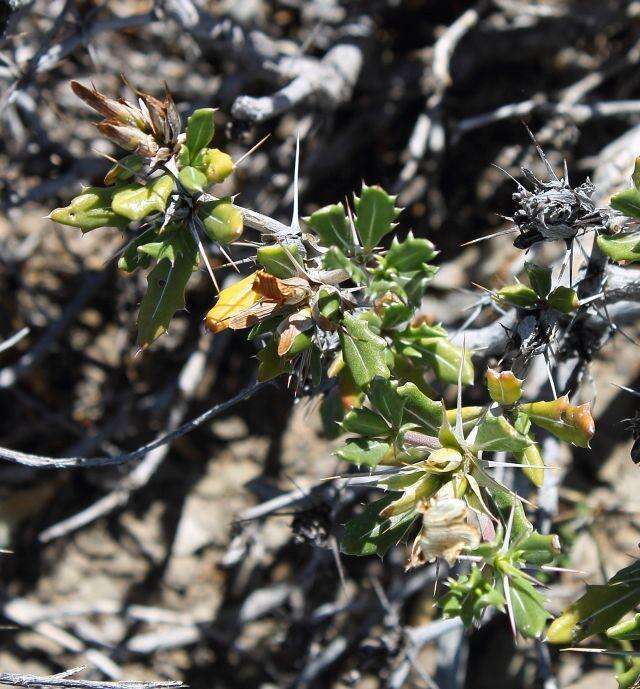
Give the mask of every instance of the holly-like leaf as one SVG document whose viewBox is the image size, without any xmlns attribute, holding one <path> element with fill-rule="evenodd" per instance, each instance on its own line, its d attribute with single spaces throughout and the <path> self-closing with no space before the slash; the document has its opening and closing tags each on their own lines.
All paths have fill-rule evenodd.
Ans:
<svg viewBox="0 0 640 689">
<path fill-rule="evenodd" d="M 340 269 L 345 270 L 351 279 L 357 284 L 366 284 L 367 277 L 364 271 L 351 259 L 346 256 L 337 246 L 332 246 L 323 257 L 323 265 L 328 270 L 333 270 Z"/>
<path fill-rule="evenodd" d="M 113 211 L 131 220 L 139 220 L 154 212 L 161 212 L 165 210 L 168 199 L 174 189 L 174 183 L 171 175 L 163 175 L 162 177 L 145 185 L 131 184 L 123 187 L 113 195 L 112 206 Z"/>
<path fill-rule="evenodd" d="M 397 429 L 401 425 L 402 421 L 405 398 L 399 394 L 397 390 L 398 386 L 397 382 L 377 377 L 372 381 L 367 394 L 371 403 L 374 407 L 384 418 L 388 423 Z"/>
<path fill-rule="evenodd" d="M 533 443 L 530 438 L 518 432 L 507 420 L 503 415 L 495 416 L 488 414 L 479 425 L 474 445 L 475 450 L 492 452 L 499 451 L 506 451 L 511 452 L 524 450 Z"/>
<path fill-rule="evenodd" d="M 573 289 L 563 286 L 558 286 L 547 296 L 547 302 L 551 308 L 553 308 L 565 314 L 573 313 L 580 305 L 580 301 L 577 292 Z"/>
<path fill-rule="evenodd" d="M 510 587 L 510 600 L 516 627 L 525 638 L 540 638 L 546 627 L 546 622 L 550 615 L 544 608 L 545 596 L 532 585 L 528 580 L 515 569 L 508 574 Z"/>
<path fill-rule="evenodd" d="M 226 199 L 219 201 L 203 204 L 199 210 L 198 214 L 202 221 L 206 232 L 209 238 L 222 244 L 229 244 L 238 239 L 242 236 L 244 227 L 243 217 L 239 209 Z"/>
<path fill-rule="evenodd" d="M 148 289 L 141 303 L 138 319 L 138 344 L 142 349 L 146 348 L 166 331 L 175 312 L 185 306 L 184 292 L 190 276 L 197 264 L 197 250 L 192 239 L 183 233 L 180 247 L 176 249 L 172 261 L 168 258 L 162 258 L 147 277 Z"/>
<path fill-rule="evenodd" d="M 606 635 L 610 638 L 618 640 L 636 640 L 640 639 L 640 613 L 636 613 L 631 619 L 625 620 L 614 625 L 606 630 Z"/>
<path fill-rule="evenodd" d="M 307 223 L 319 237 L 321 243 L 326 247 L 336 246 L 347 256 L 353 253 L 355 247 L 352 229 L 343 204 L 341 203 L 326 206 L 316 211 L 310 216 L 304 219 Z"/>
<path fill-rule="evenodd" d="M 570 405 L 567 397 L 563 396 L 555 400 L 547 402 L 537 402 L 524 404 L 519 407 L 520 411 L 528 416 L 534 424 L 552 433 L 560 439 L 580 447 L 589 447 L 589 442 L 595 431 L 595 425 L 591 414 L 590 403 L 577 406 Z"/>
<path fill-rule="evenodd" d="M 436 257 L 438 253 L 435 249 L 434 245 L 428 240 L 420 238 L 414 238 L 413 234 L 409 233 L 406 239 L 401 242 L 395 237 L 389 249 L 382 262 L 382 266 L 387 270 L 391 269 L 397 273 L 407 273 L 421 270 L 424 265 L 428 263 Z"/>
<path fill-rule="evenodd" d="M 341 549 L 345 554 L 362 556 L 376 554 L 381 557 L 385 555 L 392 546 L 400 542 L 417 516 L 417 512 L 413 509 L 385 519 L 379 513 L 394 500 L 393 496 L 385 496 L 384 498 L 366 506 L 362 513 L 345 524 L 345 533 L 341 541 Z"/>
<path fill-rule="evenodd" d="M 390 374 L 385 355 L 386 341 L 372 332 L 367 322 L 350 314 L 344 314 L 343 327 L 340 332 L 340 340 L 344 361 L 349 368 L 355 382 L 360 387 L 364 387 L 377 376 L 388 378 Z"/>
<path fill-rule="evenodd" d="M 464 359 L 462 349 L 454 345 L 443 337 L 427 337 L 411 340 L 409 347 L 402 348 L 405 355 L 418 357 L 433 369 L 438 378 L 448 383 L 457 384 L 459 371 L 462 364 L 461 381 L 463 385 L 472 384 L 474 379 L 474 371 L 470 352 L 465 352 Z"/>
<path fill-rule="evenodd" d="M 618 262 L 622 261 L 635 262 L 640 261 L 640 231 L 634 231 L 610 235 L 612 236 L 600 234 L 597 238 L 597 242 L 598 246 L 603 253 L 613 260 Z"/>
<path fill-rule="evenodd" d="M 430 434 L 436 435 L 442 422 L 443 410 L 442 404 L 431 399 L 426 395 L 413 383 L 409 382 L 402 386 L 397 388 L 398 394 L 404 398 L 405 402 L 403 419 L 405 423 L 411 423 Z"/>
<path fill-rule="evenodd" d="M 550 642 L 560 644 L 575 643 L 595 634 L 602 633 L 619 621 L 625 614 L 640 604 L 640 560 L 616 573 L 605 585 L 589 585 L 584 595 L 568 607 L 550 626 L 547 637 Z"/>
<path fill-rule="evenodd" d="M 342 424 L 344 431 L 367 437 L 375 437 L 388 435 L 391 429 L 389 425 L 381 415 L 367 408 L 357 408 L 348 412 L 345 416 Z"/>
<path fill-rule="evenodd" d="M 195 159 L 199 152 L 209 144 L 212 139 L 215 132 L 214 116 L 215 110 L 211 108 L 203 108 L 195 110 L 188 120 L 186 130 L 186 146 L 189 152 L 191 162 Z"/>
<path fill-rule="evenodd" d="M 507 285 L 498 290 L 495 294 L 495 299 L 498 303 L 523 308 L 531 308 L 536 306 L 538 302 L 538 296 L 533 289 L 520 283 L 511 285 Z"/>
<path fill-rule="evenodd" d="M 378 186 L 363 186 L 360 198 L 355 199 L 356 216 L 355 225 L 362 243 L 365 250 L 370 251 L 379 243 L 381 239 L 395 227 L 394 221 L 400 211 L 395 208 L 395 197 L 390 195 Z"/>
<path fill-rule="evenodd" d="M 145 268 L 149 266 L 151 257 L 147 254 L 139 252 L 139 248 L 158 239 L 156 229 L 152 227 L 142 232 L 127 245 L 118 262 L 118 267 L 126 272 L 131 273 L 141 267 Z"/>
<path fill-rule="evenodd" d="M 366 466 L 372 468 L 376 467 L 384 458 L 391 454 L 391 445 L 387 442 L 366 438 L 348 440 L 345 445 L 336 451 L 336 455 L 341 459 L 352 463 L 358 466 Z"/>
<path fill-rule="evenodd" d="M 56 222 L 81 229 L 83 234 L 97 228 L 106 227 L 124 227 L 130 223 L 129 219 L 114 211 L 111 206 L 114 193 L 114 188 L 85 187 L 80 195 L 73 198 L 69 206 L 54 209 L 48 217 Z"/>
</svg>

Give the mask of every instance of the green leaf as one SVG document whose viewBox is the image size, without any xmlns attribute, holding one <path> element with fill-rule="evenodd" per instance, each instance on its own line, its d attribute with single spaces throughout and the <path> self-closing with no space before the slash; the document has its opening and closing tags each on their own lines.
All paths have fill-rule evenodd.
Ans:
<svg viewBox="0 0 640 689">
<path fill-rule="evenodd" d="M 185 307 L 184 292 L 190 276 L 197 263 L 197 251 L 190 237 L 185 240 L 181 249 L 175 253 L 173 262 L 168 258 L 163 258 L 147 276 L 148 288 L 141 304 L 138 319 L 138 345 L 144 349 L 167 330 L 171 320 L 176 311 Z"/>
<path fill-rule="evenodd" d="M 510 594 L 511 605 L 516 626 L 519 632 L 526 638 L 540 638 L 546 627 L 546 622 L 550 615 L 544 608 L 545 596 L 538 590 L 514 568 L 509 574 Z"/>
<path fill-rule="evenodd" d="M 385 519 L 380 516 L 380 512 L 393 501 L 393 496 L 388 496 L 366 506 L 362 513 L 345 524 L 345 533 L 341 541 L 341 549 L 345 554 L 362 556 L 377 554 L 381 557 L 385 555 L 392 546 L 397 544 L 405 535 L 417 515 L 416 511 L 408 511 Z"/>
<path fill-rule="evenodd" d="M 323 397 L 320 408 L 320 412 L 323 428 L 324 435 L 331 440 L 339 437 L 342 433 L 342 429 L 340 425 L 345 415 L 344 407 L 342 401 L 339 389 L 336 387 Z"/>
<path fill-rule="evenodd" d="M 202 220 L 205 230 L 209 238 L 222 244 L 229 244 L 238 239 L 242 236 L 244 227 L 242 214 L 232 203 L 226 200 L 203 204 L 198 211 L 198 215 Z"/>
<path fill-rule="evenodd" d="M 406 239 L 401 242 L 395 237 L 390 247 L 381 264 L 386 269 L 391 269 L 399 273 L 404 273 L 422 270 L 424 264 L 432 260 L 438 253 L 432 243 L 425 239 L 414 238 L 413 234 L 409 233 Z"/>
<path fill-rule="evenodd" d="M 388 435 L 391 429 L 389 425 L 382 416 L 371 410 L 366 408 L 357 408 L 348 412 L 345 416 L 342 424 L 344 431 L 368 437 L 384 436 Z"/>
<path fill-rule="evenodd" d="M 511 371 L 505 371 L 499 372 L 489 367 L 486 374 L 486 379 L 488 391 L 492 400 L 501 405 L 512 405 L 519 400 L 522 394 L 522 380 L 518 379 Z"/>
<path fill-rule="evenodd" d="M 264 245 L 258 248 L 257 253 L 257 261 L 267 272 L 281 279 L 285 279 L 297 275 L 298 271 L 290 256 L 291 254 L 300 266 L 303 262 L 298 246 L 292 243 L 286 244 L 286 251 L 283 245 L 276 244 L 268 245 Z"/>
<path fill-rule="evenodd" d="M 536 306 L 538 302 L 538 296 L 533 289 L 520 283 L 511 285 L 507 285 L 503 287 L 495 293 L 495 297 L 498 303 L 505 303 L 512 306 L 523 308 L 530 308 Z"/>
<path fill-rule="evenodd" d="M 513 511 L 512 535 L 512 542 L 517 542 L 533 533 L 534 529 L 532 524 L 527 518 L 521 501 L 517 496 L 506 489 L 482 472 L 476 471 L 473 476 L 477 478 L 478 483 L 491 491 L 491 497 L 496 507 L 503 522 L 507 523 Z"/>
<path fill-rule="evenodd" d="M 139 220 L 153 212 L 161 212 L 165 210 L 167 202 L 174 188 L 174 183 L 171 175 L 165 175 L 145 186 L 134 184 L 126 185 L 114 194 L 112 202 L 112 211 L 132 220 Z"/>
<path fill-rule="evenodd" d="M 598 246 L 602 252 L 614 261 L 626 261 L 635 262 L 640 261 L 640 231 L 635 231 L 610 235 L 598 235 L 597 240 Z"/>
<path fill-rule="evenodd" d="M 310 216 L 304 219 L 307 223 L 319 237 L 321 244 L 327 247 L 337 246 L 346 256 L 352 254 L 355 247 L 353 234 L 343 203 L 326 206 L 316 211 Z"/>
<path fill-rule="evenodd" d="M 580 302 L 576 291 L 570 288 L 563 286 L 558 286 L 548 295 L 547 300 L 549 306 L 565 314 L 569 314 L 579 308 Z"/>
<path fill-rule="evenodd" d="M 610 204 L 612 208 L 619 211 L 629 217 L 640 218 L 640 191 L 635 188 L 631 188 L 622 191 L 614 195 L 611 199 Z"/>
<path fill-rule="evenodd" d="M 478 451 L 506 451 L 511 452 L 518 451 L 522 451 L 532 444 L 531 439 L 524 435 L 517 432 L 504 416 L 493 416 L 489 413 L 479 425 L 474 445 L 474 449 Z"/>
<path fill-rule="evenodd" d="M 390 381 L 383 378 L 375 377 L 371 383 L 367 395 L 372 405 L 384 418 L 387 422 L 395 428 L 399 428 L 402 422 L 403 413 L 403 409 L 406 399 L 397 392 L 398 384 L 396 381 Z"/>
<path fill-rule="evenodd" d="M 125 156 L 113 166 L 107 173 L 104 179 L 105 184 L 110 185 L 119 181 L 123 181 L 132 177 L 135 172 L 139 172 L 142 168 L 144 164 L 144 159 L 137 154 L 133 153 Z"/>
<path fill-rule="evenodd" d="M 544 480 L 544 460 L 541 454 L 538 446 L 534 443 L 522 452 L 514 452 L 514 457 L 519 463 L 524 465 L 523 472 L 536 487 L 541 487 Z"/>
<path fill-rule="evenodd" d="M 525 538 L 516 543 L 509 551 L 515 552 L 517 559 L 525 563 L 537 566 L 549 564 L 560 554 L 560 544 L 558 536 L 554 534 L 542 534 L 536 531 L 534 531 Z"/>
<path fill-rule="evenodd" d="M 141 267 L 145 268 L 149 266 L 150 262 L 150 255 L 139 252 L 139 248 L 152 241 L 157 238 L 156 229 L 152 227 L 141 233 L 129 243 L 119 259 L 118 263 L 118 267 L 126 272 L 131 273 Z"/>
<path fill-rule="evenodd" d="M 640 639 L 640 613 L 636 613 L 631 619 L 625 620 L 614 625 L 606 630 L 606 635 L 610 638 L 618 640 L 636 640 Z"/>
<path fill-rule="evenodd" d="M 111 204 L 114 192 L 114 188 L 85 187 L 80 195 L 73 198 L 69 206 L 55 209 L 47 216 L 56 222 L 81 229 L 83 233 L 102 227 L 124 227 L 129 224 L 129 220 L 116 212 L 111 208 Z"/>
<path fill-rule="evenodd" d="M 431 338 L 423 338 L 411 342 L 411 346 L 402 350 L 408 355 L 420 357 L 424 363 L 432 367 L 438 378 L 448 383 L 457 384 L 460 366 L 462 362 L 462 374 L 461 381 L 463 385 L 469 385 L 473 383 L 474 377 L 474 370 L 471 358 L 471 353 L 467 351 L 463 360 L 461 348 L 454 345 L 443 337 L 435 337 Z"/>
<path fill-rule="evenodd" d="M 383 304 L 381 307 L 381 317 L 382 321 L 381 326 L 382 330 L 390 330 L 396 328 L 404 323 L 408 322 L 413 316 L 414 312 L 414 307 L 401 303 L 392 303 L 390 304 Z"/>
<path fill-rule="evenodd" d="M 209 183 L 221 183 L 234 171 L 234 163 L 230 156 L 226 153 L 218 149 L 207 149 L 202 156 L 202 168 L 205 173 Z"/>
<path fill-rule="evenodd" d="M 341 459 L 352 463 L 358 466 L 367 466 L 371 468 L 376 467 L 389 453 L 391 449 L 390 443 L 372 439 L 352 439 L 347 441 L 345 445 L 336 451 L 336 455 Z"/>
<path fill-rule="evenodd" d="M 559 644 L 576 643 L 592 635 L 602 633 L 613 626 L 628 612 L 634 609 L 640 602 L 640 561 L 637 561 L 619 572 L 604 585 L 589 585 L 584 595 L 568 607 L 550 626 L 547 637 L 550 642 Z"/>
<path fill-rule="evenodd" d="M 186 145 L 189 151 L 191 161 L 193 161 L 199 152 L 209 144 L 213 137 L 215 131 L 214 116 L 215 109 L 210 108 L 203 108 L 195 110 L 188 120 L 186 131 Z"/>
<path fill-rule="evenodd" d="M 445 618 L 459 617 L 468 628 L 474 621 L 479 621 L 486 609 L 491 606 L 504 610 L 505 599 L 495 587 L 492 581 L 486 579 L 477 565 L 473 564 L 471 571 L 468 575 L 462 574 L 456 579 L 450 578 L 447 583 L 449 590 L 445 596 L 439 600 L 438 604 L 442 609 Z"/>
<path fill-rule="evenodd" d="M 365 250 L 370 251 L 378 245 L 379 241 L 395 227 L 394 221 L 400 211 L 395 208 L 395 197 L 390 195 L 378 186 L 369 186 L 363 185 L 361 196 L 355 200 L 356 216 L 355 225 L 362 243 Z"/>
<path fill-rule="evenodd" d="M 265 382 L 291 370 L 291 364 L 289 360 L 279 356 L 277 350 L 277 341 L 273 338 L 258 352 L 257 357 L 259 361 L 258 373 L 257 377 L 259 382 Z"/>
<path fill-rule="evenodd" d="M 631 667 L 622 672 L 621 672 L 616 675 L 616 679 L 618 683 L 618 689 L 638 689 L 638 679 L 640 676 L 640 660 L 636 658 L 632 662 Z"/>
<path fill-rule="evenodd" d="M 430 434 L 436 435 L 438 432 L 442 423 L 443 415 L 443 408 L 442 404 L 431 399 L 426 395 L 413 383 L 409 382 L 397 389 L 398 394 L 405 398 L 404 413 L 403 419 L 405 423 L 415 423 L 419 429 L 424 430 Z"/>
<path fill-rule="evenodd" d="M 344 269 L 350 277 L 356 284 L 366 284 L 367 277 L 364 271 L 352 260 L 345 256 L 336 246 L 332 246 L 323 257 L 323 264 L 326 270 Z"/>
<path fill-rule="evenodd" d="M 208 183 L 207 177 L 204 173 L 192 166 L 185 166 L 179 172 L 178 177 L 181 184 L 190 192 L 202 192 Z"/>
<path fill-rule="evenodd" d="M 525 270 L 528 276 L 530 284 L 533 289 L 540 298 L 545 298 L 551 289 L 552 281 L 552 271 L 550 268 L 539 266 L 530 262 L 525 262 Z"/>
<path fill-rule="evenodd" d="M 357 386 L 364 387 L 377 375 L 387 379 L 390 374 L 386 361 L 385 353 L 387 345 L 385 340 L 372 332 L 365 321 L 346 313 L 343 322 L 343 327 L 340 332 L 340 341 L 344 360 L 350 371 Z"/>
</svg>

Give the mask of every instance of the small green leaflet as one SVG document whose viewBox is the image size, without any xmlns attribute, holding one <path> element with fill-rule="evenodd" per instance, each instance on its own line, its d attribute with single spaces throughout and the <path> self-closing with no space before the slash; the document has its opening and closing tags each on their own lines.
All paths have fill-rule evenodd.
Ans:
<svg viewBox="0 0 640 689">
<path fill-rule="evenodd" d="M 509 588 L 511 605 L 516 626 L 519 632 L 526 638 L 540 638 L 546 627 L 546 622 L 550 615 L 544 608 L 545 597 L 515 568 L 511 568 L 508 574 L 510 587 Z"/>
<path fill-rule="evenodd" d="M 206 175 L 201 171 L 191 166 L 186 166 L 179 171 L 178 177 L 181 184 L 190 192 L 202 191 L 207 186 L 208 182 Z"/>
<path fill-rule="evenodd" d="M 366 466 L 372 468 L 376 467 L 389 452 L 391 448 L 390 443 L 371 439 L 352 439 L 347 441 L 345 445 L 336 451 L 336 455 L 341 459 L 352 463 L 358 466 Z"/>
<path fill-rule="evenodd" d="M 310 216 L 304 219 L 319 237 L 321 244 L 328 248 L 332 246 L 336 246 L 346 255 L 352 254 L 355 247 L 353 233 L 343 203 L 326 206 L 316 211 Z"/>
<path fill-rule="evenodd" d="M 343 327 L 340 332 L 340 341 L 344 360 L 350 371 L 357 386 L 364 387 L 377 375 L 387 379 L 390 374 L 385 355 L 386 347 L 386 341 L 372 332 L 365 321 L 350 314 L 345 314 L 343 321 Z"/>
<path fill-rule="evenodd" d="M 355 199 L 356 216 L 355 225 L 365 251 L 370 251 L 377 246 L 381 239 L 395 227 L 394 221 L 401 210 L 395 208 L 396 197 L 390 195 L 378 186 L 369 186 L 363 185 L 361 196 Z"/>
<path fill-rule="evenodd" d="M 597 240 L 598 246 L 602 252 L 614 261 L 640 261 L 640 232 L 636 231 L 632 232 L 622 233 L 610 236 L 606 235 L 598 235 Z"/>
<path fill-rule="evenodd" d="M 474 445 L 475 450 L 492 452 L 499 451 L 504 451 L 511 452 L 522 451 L 532 444 L 531 439 L 527 436 L 520 433 L 514 429 L 504 416 L 493 416 L 488 414 L 479 425 Z"/>
<path fill-rule="evenodd" d="M 127 245 L 118 261 L 118 267 L 126 272 L 131 273 L 140 267 L 147 268 L 150 263 L 150 255 L 139 252 L 139 248 L 158 238 L 156 233 L 156 229 L 153 227 L 142 232 L 137 236 Z"/>
<path fill-rule="evenodd" d="M 341 549 L 344 554 L 365 556 L 376 554 L 382 557 L 404 537 L 417 515 L 416 510 L 410 510 L 386 519 L 380 516 L 380 511 L 394 501 L 394 496 L 385 496 L 384 498 L 366 506 L 361 514 L 347 522 L 344 535 L 341 541 Z"/>
<path fill-rule="evenodd" d="M 189 152 L 190 160 L 193 161 L 200 151 L 208 145 L 212 139 L 215 131 L 214 116 L 215 109 L 211 108 L 203 108 L 195 110 L 188 120 L 186 131 L 186 146 Z"/>
<path fill-rule="evenodd" d="M 621 191 L 613 196 L 610 203 L 611 207 L 629 217 L 640 218 L 640 191 L 635 188 L 632 188 Z"/>
<path fill-rule="evenodd" d="M 161 247 L 158 252 L 164 255 L 147 277 L 148 289 L 141 303 L 138 319 L 138 344 L 142 349 L 147 348 L 153 341 L 166 332 L 174 313 L 185 306 L 184 293 L 188 280 L 197 264 L 197 250 L 193 241 L 183 232 L 179 238 L 176 236 L 168 242 L 173 246 L 163 251 Z"/>
<path fill-rule="evenodd" d="M 361 435 L 367 437 L 374 437 L 385 436 L 389 434 L 392 429 L 381 415 L 369 409 L 362 407 L 353 409 L 346 414 L 342 423 L 343 428 L 346 432 Z"/>
</svg>

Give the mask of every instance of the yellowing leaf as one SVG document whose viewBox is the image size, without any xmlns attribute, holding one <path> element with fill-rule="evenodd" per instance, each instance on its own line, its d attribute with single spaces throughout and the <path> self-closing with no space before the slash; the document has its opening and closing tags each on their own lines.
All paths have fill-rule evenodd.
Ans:
<svg viewBox="0 0 640 689">
<path fill-rule="evenodd" d="M 224 289 L 220 292 L 216 303 L 206 316 L 205 321 L 206 327 L 214 333 L 218 333 L 228 328 L 230 319 L 241 314 L 259 302 L 263 297 L 253 289 L 256 273 L 254 273 Z"/>
</svg>

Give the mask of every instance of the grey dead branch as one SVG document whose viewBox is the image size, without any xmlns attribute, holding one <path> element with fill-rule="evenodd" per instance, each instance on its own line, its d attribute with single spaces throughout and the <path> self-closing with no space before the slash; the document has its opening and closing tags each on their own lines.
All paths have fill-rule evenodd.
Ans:
<svg viewBox="0 0 640 689">
<path fill-rule="evenodd" d="M 214 7 L 210 3 L 166 0 L 153 3 L 36 2 L 12 15 L 2 49 L 2 207 L 0 273 L 3 286 L 0 355 L 3 421 L 1 536 L 17 553 L 3 556 L 3 617 L 18 629 L 2 631 L 10 641 L 0 653 L 1 682 L 14 686 L 131 687 L 178 686 L 172 682 L 124 682 L 132 677 L 181 679 L 192 686 L 276 686 L 381 686 L 461 687 L 480 676 L 475 638 L 500 639 L 490 620 L 477 633 L 463 633 L 456 621 L 432 621 L 433 567 L 405 575 L 403 547 L 395 548 L 384 562 L 342 560 L 347 588 L 341 588 L 330 543 L 347 513 L 367 498 L 367 478 L 323 481 L 341 470 L 320 439 L 313 409 L 286 408 L 288 393 L 252 385 L 255 363 L 236 340 L 210 342 L 197 323 L 214 297 L 204 276 L 189 295 L 189 310 L 151 354 L 132 358 L 132 316 L 140 296 L 139 285 L 124 283 L 108 260 L 121 246 L 117 234 L 77 241 L 41 220 L 51 207 L 103 172 L 106 166 L 85 112 L 69 95 L 68 80 L 77 77 L 117 91 L 120 70 L 139 86 L 160 93 L 166 80 L 185 113 L 200 105 L 220 106 L 220 142 L 228 135 L 236 160 L 267 132 L 273 137 L 244 167 L 240 203 L 246 223 L 258 231 L 281 236 L 287 232 L 295 131 L 303 131 L 301 177 L 304 209 L 348 195 L 361 179 L 396 184 L 404 224 L 444 245 L 447 285 L 425 303 L 425 311 L 455 330 L 465 321 L 476 295 L 460 293 L 473 281 L 507 280 L 521 268 L 522 256 L 511 251 L 509 236 L 461 250 L 459 244 L 505 227 L 494 213 L 509 212 L 512 183 L 492 162 L 519 178 L 522 164 L 541 170 L 520 120 L 525 119 L 559 172 L 565 157 L 574 176 L 591 176 L 604 204 L 611 192 L 626 186 L 640 138 L 635 82 L 639 57 L 635 3 L 585 3 L 579 17 L 570 3 L 503 0 L 416 14 L 392 3 L 282 2 L 278 16 L 260 0 Z M 640 274 L 633 268 L 608 267 L 605 274 L 583 284 L 583 298 L 604 292 L 580 327 L 602 351 L 593 364 L 570 344 L 553 368 L 554 384 L 579 399 L 595 368 L 598 413 L 610 423 L 610 447 L 601 447 L 592 475 L 621 475 L 637 493 L 637 479 L 622 460 L 620 418 L 634 411 L 607 383 L 635 384 L 638 348 L 611 330 L 612 323 L 634 335 L 640 308 Z M 496 359 L 531 336 L 536 324 L 485 309 L 458 337 L 482 359 Z M 548 473 L 536 500 L 541 531 L 559 515 L 568 476 L 586 477 L 581 466 L 547 438 L 544 456 L 561 470 Z M 523 667 L 549 687 L 571 685 L 581 667 L 554 658 L 543 643 L 517 651 Z M 636 545 L 628 522 L 617 517 L 616 527 L 601 526 L 622 553 Z M 559 608 L 580 585 L 568 576 L 550 587 L 551 603 Z M 539 355 L 530 363 L 532 392 L 550 390 L 546 366 Z M 596 499 L 621 508 L 623 490 L 607 478 Z M 510 651 L 488 653 L 493 667 L 505 667 Z M 83 663 L 87 680 L 59 670 Z M 582 551 L 593 551 L 592 542 L 580 535 Z M 605 542 L 605 559 L 618 557 Z"/>
</svg>

